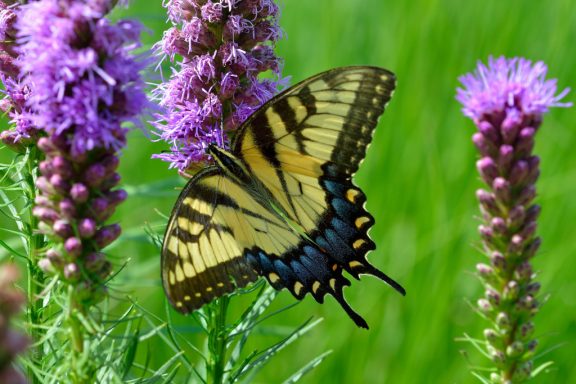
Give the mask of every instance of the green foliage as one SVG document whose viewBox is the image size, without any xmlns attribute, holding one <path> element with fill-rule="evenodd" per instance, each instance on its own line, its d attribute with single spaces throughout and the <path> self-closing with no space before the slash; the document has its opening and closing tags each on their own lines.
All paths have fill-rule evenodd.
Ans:
<svg viewBox="0 0 576 384">
<path fill-rule="evenodd" d="M 253 378 L 254 382 L 288 382 L 323 358 L 324 362 L 303 377 L 302 382 L 364 382 L 368 383 L 479 382 L 469 371 L 486 365 L 486 360 L 472 344 L 455 341 L 465 334 L 477 342 L 485 325 L 466 301 L 481 296 L 481 284 L 473 275 L 475 263 L 483 260 L 476 231 L 478 210 L 474 192 L 479 186 L 471 137 L 475 127 L 462 114 L 454 98 L 458 76 L 473 69 L 477 61 L 492 55 L 520 56 L 548 63 L 551 77 L 558 77 L 560 87 L 574 87 L 576 56 L 570 52 L 576 32 L 576 9 L 572 0 L 524 0 L 463 2 L 454 0 L 381 1 L 291 0 L 283 3 L 281 22 L 287 37 L 279 43 L 279 55 L 285 59 L 284 73 L 297 81 L 331 67 L 357 64 L 380 65 L 397 73 L 399 87 L 383 118 L 356 180 L 368 197 L 368 208 L 377 219 L 371 234 L 378 245 L 369 260 L 405 286 L 408 296 L 402 297 L 375 279 L 365 278 L 344 293 L 372 327 L 369 332 L 355 328 L 333 299 L 320 306 L 310 298 L 256 327 L 244 345 L 244 351 L 261 350 L 285 338 L 309 317 L 326 319 L 298 342 L 286 346 Z M 125 233 L 110 251 L 119 266 L 126 264 L 113 281 L 113 296 L 131 295 L 138 306 L 140 330 L 138 348 L 134 350 L 133 331 L 115 345 L 129 350 L 113 369 L 122 378 L 122 366 L 134 361 L 132 371 L 122 379 L 132 382 L 199 382 L 195 373 L 204 361 L 200 353 L 205 335 L 193 319 L 167 309 L 160 282 L 159 251 L 145 231 L 160 232 L 178 193 L 175 172 L 167 169 L 164 162 L 149 159 L 151 154 L 168 148 L 160 142 L 151 143 L 141 131 L 132 132 L 119 170 L 132 197 L 118 209 L 115 219 L 121 223 Z M 573 150 L 576 140 L 572 119 L 574 109 L 556 109 L 547 115 L 537 139 L 536 153 L 543 159 L 538 201 L 543 207 L 539 230 L 544 245 L 534 261 L 544 296 L 550 296 L 534 321 L 540 345 L 534 366 L 542 368 L 534 383 L 576 382 L 571 341 L 576 338 L 576 324 L 571 314 L 576 313 L 576 270 L 572 223 L 576 214 L 576 201 L 571 195 L 576 189 L 576 157 Z M 152 32 L 145 40 L 149 46 L 160 39 L 167 18 L 159 2 L 133 0 L 130 8 L 115 14 L 141 19 Z M 4 230 L 0 234 L 0 259 L 10 252 L 25 253 L 21 240 Z M 252 296 L 235 298 L 228 308 L 229 319 L 238 319 L 253 300 Z M 275 311 L 295 302 L 289 294 L 283 291 L 267 311 Z M 0 227 L 19 232 L 18 227 L 2 214 Z M 11 156 L 0 149 L 0 163 L 10 162 Z M 252 357 L 251 364 L 263 358 L 264 354 Z M 149 81 L 159 81 L 159 74 Z"/>
</svg>

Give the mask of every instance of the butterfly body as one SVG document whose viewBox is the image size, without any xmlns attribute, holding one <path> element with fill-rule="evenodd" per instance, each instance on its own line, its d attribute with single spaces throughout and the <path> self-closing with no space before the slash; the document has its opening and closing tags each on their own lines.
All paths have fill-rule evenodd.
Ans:
<svg viewBox="0 0 576 384">
<path fill-rule="evenodd" d="M 364 256 L 376 246 L 367 233 L 375 220 L 364 208 L 365 194 L 353 183 L 352 178 L 364 156 L 378 120 L 396 84 L 393 74 L 383 69 L 372 67 L 347 67 L 329 71 L 306 80 L 275 97 L 252 115 L 238 131 L 229 152 L 212 144 L 207 149 L 215 164 L 204 169 L 191 179 L 179 197 L 167 228 L 162 253 L 162 278 L 169 301 L 181 312 L 187 313 L 220 296 L 263 276 L 277 289 L 287 288 L 298 300 L 310 293 L 320 304 L 326 294 L 332 295 L 358 326 L 367 328 L 367 324 L 345 301 L 342 290 L 351 283 L 344 275 L 344 271 L 356 278 L 361 274 L 371 274 L 385 281 L 401 293 L 406 293 L 400 285 L 369 263 Z"/>
</svg>

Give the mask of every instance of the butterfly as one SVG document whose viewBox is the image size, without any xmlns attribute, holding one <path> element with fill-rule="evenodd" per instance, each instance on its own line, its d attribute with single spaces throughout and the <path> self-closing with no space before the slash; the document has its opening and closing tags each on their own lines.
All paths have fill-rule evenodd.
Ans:
<svg viewBox="0 0 576 384">
<path fill-rule="evenodd" d="M 308 293 L 321 304 L 326 294 L 332 295 L 358 327 L 368 328 L 366 321 L 350 307 L 343 295 L 343 287 L 351 285 L 344 272 L 357 279 L 362 273 L 376 276 L 404 295 L 405 291 L 402 286 L 367 261 L 366 254 L 376 246 L 367 233 L 375 219 L 363 208 L 367 196 L 353 183 L 352 178 L 364 157 L 378 120 L 395 89 L 395 75 L 389 71 L 378 67 L 358 66 L 332 69 L 307 79 L 277 95 L 252 114 L 237 131 L 228 151 L 215 145 L 208 146 L 207 151 L 215 165 L 206 166 L 190 179 L 177 200 L 165 232 L 162 251 L 162 282 L 169 301 L 180 312 L 189 313 L 214 299 L 256 280 L 263 275 L 275 289 L 287 288 L 299 301 Z"/>
</svg>

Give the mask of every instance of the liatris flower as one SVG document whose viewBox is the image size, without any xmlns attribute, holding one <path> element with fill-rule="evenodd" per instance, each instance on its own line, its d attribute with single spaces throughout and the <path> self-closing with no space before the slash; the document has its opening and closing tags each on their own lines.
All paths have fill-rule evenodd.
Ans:
<svg viewBox="0 0 576 384">
<path fill-rule="evenodd" d="M 280 77 L 281 65 L 273 50 L 274 42 L 282 35 L 277 23 L 278 7 L 272 0 L 248 0 L 242 1 L 226 0 L 214 1 L 170 0 L 166 5 L 170 20 L 175 26 L 165 32 L 158 50 L 174 62 L 176 55 L 183 57 L 169 82 L 159 86 L 156 93 L 166 111 L 155 124 L 161 130 L 160 137 L 171 144 L 171 152 L 153 156 L 171 162 L 171 166 L 184 171 L 194 163 L 208 161 L 205 150 L 211 142 L 225 148 L 229 143 L 229 135 L 257 108 L 275 94 L 283 81 Z M 259 80 L 258 75 L 270 70 L 274 78 Z"/>
<path fill-rule="evenodd" d="M 0 140 L 5 144 L 17 150 L 21 147 L 34 142 L 37 138 L 38 134 L 38 130 L 33 125 L 28 115 L 28 109 L 26 102 L 29 96 L 29 89 L 19 82 L 20 71 L 16 63 L 18 55 L 17 50 L 15 25 L 19 8 L 16 1 L 6 1 L 0 1 L 0 79 L 4 87 L 4 96 L 0 102 L 0 110 L 5 113 L 10 117 L 13 128 L 0 132 Z"/>
<path fill-rule="evenodd" d="M 537 342 L 533 336 L 534 325 L 531 320 L 540 307 L 536 296 L 541 285 L 533 280 L 535 276 L 530 262 L 540 245 L 540 239 L 536 234 L 537 222 L 541 208 L 533 202 L 536 195 L 535 185 L 540 172 L 539 167 L 540 159 L 532 153 L 535 135 L 541 124 L 543 115 L 551 107 L 567 107 L 572 104 L 559 102 L 567 94 L 568 88 L 556 96 L 556 80 L 545 80 L 547 68 L 543 62 L 533 63 L 524 59 L 507 59 L 502 57 L 497 59 L 490 58 L 488 66 L 480 63 L 475 73 L 465 75 L 459 79 L 465 88 L 458 89 L 457 99 L 464 105 L 463 114 L 473 119 L 479 131 L 473 135 L 473 141 L 482 158 L 476 163 L 482 179 L 487 185 L 487 189 L 480 189 L 477 193 L 484 221 L 479 228 L 484 249 L 490 260 L 490 264 L 477 264 L 477 271 L 486 288 L 485 297 L 478 301 L 479 310 L 492 322 L 492 327 L 484 331 L 488 352 L 496 367 L 490 380 L 495 383 L 518 383 L 527 380 L 533 371 L 532 359 Z"/>
<path fill-rule="evenodd" d="M 19 279 L 19 273 L 15 265 L 9 264 L 0 266 L 0 382 L 16 384 L 27 383 L 22 374 L 12 365 L 15 356 L 25 350 L 28 344 L 28 339 L 23 335 L 11 329 L 11 318 L 19 312 L 25 300 L 24 294 L 14 288 L 14 283 Z"/>
<path fill-rule="evenodd" d="M 147 64 L 131 55 L 131 51 L 139 45 L 140 24 L 128 20 L 112 24 L 102 17 L 115 2 L 98 0 L 43 0 L 23 6 L 17 23 L 19 42 L 19 67 L 24 76 L 21 83 L 31 91 L 27 104 L 30 110 L 29 118 L 47 135 L 38 140 L 38 146 L 45 154 L 45 160 L 39 164 L 40 175 L 36 184 L 39 191 L 33 212 L 40 220 L 40 230 L 52 239 L 54 245 L 39 262 L 40 267 L 47 272 L 57 274 L 63 281 L 76 287 L 74 291 L 79 306 L 87 306 L 103 297 L 104 281 L 111 273 L 111 264 L 100 251 L 120 235 L 120 227 L 116 224 L 105 225 L 119 203 L 126 199 L 126 192 L 115 188 L 121 178 L 116 171 L 119 162 L 118 152 L 125 144 L 127 130 L 120 125 L 124 122 L 133 121 L 147 103 L 143 90 L 144 84 L 138 73 Z"/>
</svg>

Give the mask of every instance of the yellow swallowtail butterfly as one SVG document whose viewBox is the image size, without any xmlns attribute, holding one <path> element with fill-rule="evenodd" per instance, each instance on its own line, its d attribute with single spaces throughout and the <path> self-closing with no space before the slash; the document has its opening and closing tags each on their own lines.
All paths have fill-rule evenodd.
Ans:
<svg viewBox="0 0 576 384">
<path fill-rule="evenodd" d="M 162 253 L 162 278 L 165 291 L 172 305 L 180 312 L 189 313 L 216 298 L 263 276 L 277 289 L 287 288 L 299 301 L 309 292 L 320 304 L 326 294 L 332 295 L 358 326 L 368 328 L 366 321 L 351 308 L 343 296 L 343 287 L 351 285 L 343 271 L 358 279 L 360 274 L 370 274 L 381 279 L 404 295 L 406 291 L 396 282 L 367 261 L 365 253 L 376 248 L 366 231 L 375 223 L 373 217 L 364 209 L 365 195 L 353 182 L 352 178 L 364 156 L 377 123 L 395 88 L 395 74 L 381 68 L 360 66 L 333 69 L 309 78 L 279 94 L 253 113 L 238 130 L 228 151 L 211 144 L 207 150 L 216 164 L 200 170 L 183 189 L 173 210 L 164 238 Z"/>
</svg>

